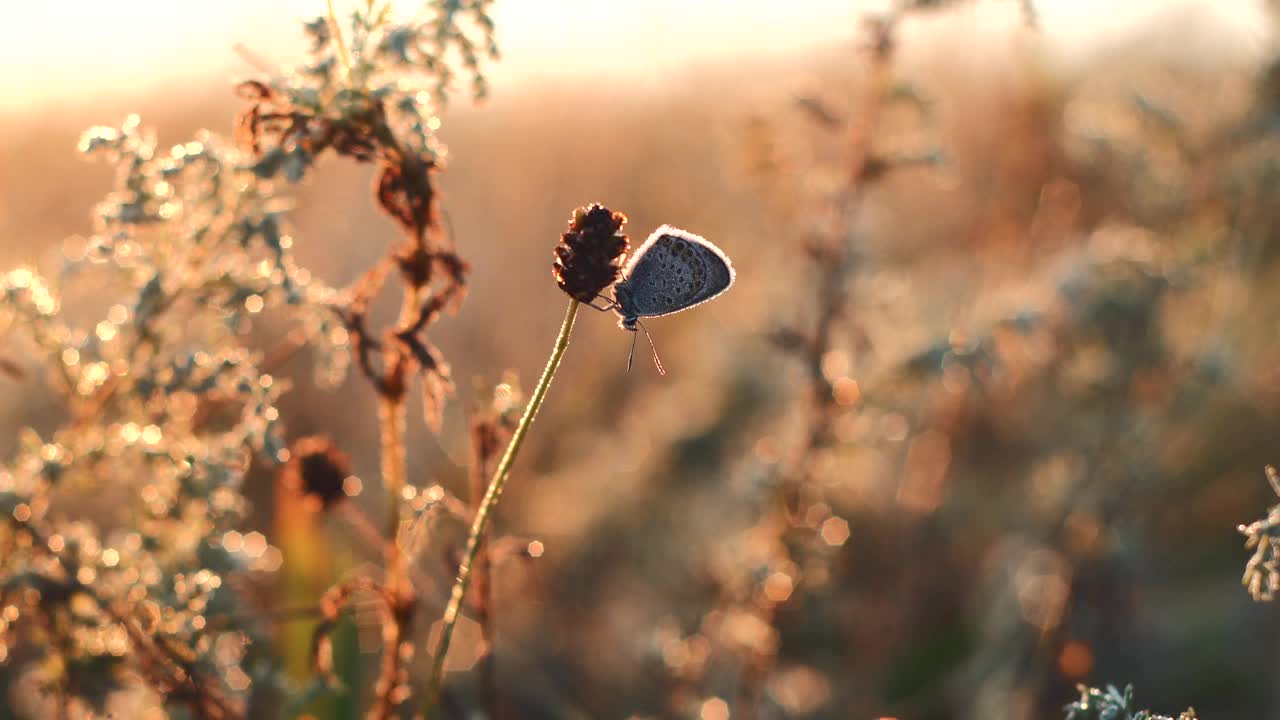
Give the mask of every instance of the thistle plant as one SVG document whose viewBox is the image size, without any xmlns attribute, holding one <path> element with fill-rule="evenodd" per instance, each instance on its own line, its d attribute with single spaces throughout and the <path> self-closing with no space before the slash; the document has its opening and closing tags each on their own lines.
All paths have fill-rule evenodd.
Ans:
<svg viewBox="0 0 1280 720">
<path fill-rule="evenodd" d="M 555 249 L 555 260 L 552 268 L 557 284 L 570 298 L 562 324 L 546 366 L 510 439 L 475 512 L 457 579 L 453 587 L 433 654 L 434 658 L 424 708 L 429 715 L 439 695 L 446 660 L 453 632 L 472 581 L 473 570 L 492 515 L 500 499 L 511 469 L 563 358 L 579 307 L 584 302 L 589 302 L 619 278 L 621 261 L 629 245 L 626 235 L 620 233 L 627 217 L 596 204 L 574 210 L 568 229 Z"/>
</svg>

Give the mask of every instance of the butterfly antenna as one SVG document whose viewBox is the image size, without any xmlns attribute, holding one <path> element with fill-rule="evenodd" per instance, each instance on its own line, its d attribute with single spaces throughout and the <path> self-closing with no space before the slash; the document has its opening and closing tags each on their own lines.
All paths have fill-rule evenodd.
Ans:
<svg viewBox="0 0 1280 720">
<path fill-rule="evenodd" d="M 638 322 L 639 327 L 643 330 L 650 345 L 656 367 L 660 375 L 665 375 L 666 373 L 650 334 L 643 324 Z M 634 337 L 633 339 L 633 352 L 634 350 Z"/>
</svg>

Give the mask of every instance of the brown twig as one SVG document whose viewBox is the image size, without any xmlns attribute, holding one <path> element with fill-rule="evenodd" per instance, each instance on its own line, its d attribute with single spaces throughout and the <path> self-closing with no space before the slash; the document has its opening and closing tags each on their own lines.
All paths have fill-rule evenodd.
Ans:
<svg viewBox="0 0 1280 720">
<path fill-rule="evenodd" d="M 816 271 L 813 326 L 808 331 L 788 329 L 774 337 L 780 347 L 796 354 L 806 368 L 808 403 L 805 433 L 786 461 L 779 466 L 778 499 L 771 513 L 760 522 L 782 535 L 803 521 L 806 502 L 803 496 L 812 478 L 814 456 L 831 442 L 832 428 L 838 412 L 833 383 L 824 370 L 823 360 L 833 348 L 836 330 L 845 316 L 854 259 L 852 228 L 868 187 L 883 176 L 889 168 L 872 147 L 887 96 L 897 16 L 866 21 L 871 40 L 864 46 L 868 79 L 855 116 L 838 123 L 839 117 L 811 98 L 801 98 L 798 107 L 828 131 L 844 127 L 848 151 L 846 183 L 830 201 L 828 225 L 804 247 Z M 746 661 L 740 680 L 740 691 L 734 717 L 754 718 L 777 655 L 777 651 L 756 654 Z M 762 611 L 768 624 L 775 625 L 782 603 L 772 602 Z"/>
<path fill-rule="evenodd" d="M 370 99 L 366 107 L 334 118 L 294 104 L 263 82 L 241 84 L 240 93 L 251 104 L 239 115 L 239 141 L 260 156 L 269 143 L 275 149 L 301 147 L 314 156 L 327 149 L 360 162 L 377 163 L 373 193 L 378 207 L 398 225 L 404 240 L 364 274 L 349 290 L 345 304 L 334 308 L 349 333 L 359 369 L 378 393 L 382 479 L 389 505 L 383 538 L 389 613 L 383 628 L 383 657 L 369 718 L 388 718 L 409 695 L 406 668 L 413 646 L 407 643 L 417 601 L 398 542 L 401 519 L 402 492 L 406 485 L 405 412 L 410 377 L 417 374 L 422 386 L 425 421 L 438 430 L 445 395 L 452 390 L 447 361 L 426 338 L 426 331 L 445 310 L 456 309 L 464 295 L 467 266 L 448 245 L 440 229 L 433 175 L 437 168 L 434 158 L 411 150 L 397 138 L 381 100 Z M 381 290 L 392 267 L 398 269 L 403 293 L 400 313 L 394 324 L 377 333 L 368 326 L 368 307 Z M 346 57 L 345 46 L 330 13 L 331 37 L 340 56 Z"/>
</svg>

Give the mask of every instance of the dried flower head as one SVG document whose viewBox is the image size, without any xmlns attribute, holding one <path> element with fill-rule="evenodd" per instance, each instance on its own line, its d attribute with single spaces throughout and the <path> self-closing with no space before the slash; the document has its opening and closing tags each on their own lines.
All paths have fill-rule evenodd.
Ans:
<svg viewBox="0 0 1280 720">
<path fill-rule="evenodd" d="M 337 448 L 332 439 L 326 436 L 319 435 L 305 437 L 295 441 L 290 449 L 291 459 L 281 468 L 279 476 L 281 482 L 289 489 L 303 496 L 316 509 L 327 509 L 346 497 L 345 485 L 350 473 L 350 460 L 348 455 Z"/>
<path fill-rule="evenodd" d="M 582 302 L 592 302 L 599 293 L 619 279 L 623 259 L 629 247 L 628 237 L 620 231 L 628 219 L 622 212 L 613 212 L 598 203 L 575 209 L 567 232 L 562 234 L 560 243 L 556 246 L 553 273 L 559 287 L 573 298 Z"/>
</svg>

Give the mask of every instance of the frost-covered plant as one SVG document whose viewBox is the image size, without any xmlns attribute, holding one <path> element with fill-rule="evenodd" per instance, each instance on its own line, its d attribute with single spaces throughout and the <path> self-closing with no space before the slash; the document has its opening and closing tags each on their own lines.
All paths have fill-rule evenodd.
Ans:
<svg viewBox="0 0 1280 720">
<path fill-rule="evenodd" d="M 1174 720 L 1171 716 L 1159 715 L 1146 710 L 1136 710 L 1133 695 L 1133 686 L 1126 686 L 1123 692 L 1112 686 L 1107 686 L 1105 690 L 1083 686 L 1079 686 L 1081 698 L 1065 707 L 1065 720 Z M 1178 715 L 1177 720 L 1196 720 L 1195 709 L 1189 709 Z"/>
<path fill-rule="evenodd" d="M 1240 525 L 1237 530 L 1246 537 L 1245 547 L 1255 551 L 1247 562 L 1241 583 L 1247 588 L 1254 599 L 1260 601 L 1271 601 L 1280 587 L 1280 559 L 1277 555 L 1277 540 L 1280 536 L 1280 502 L 1268 510 L 1267 516 L 1248 525 Z M 1273 467 L 1269 466 L 1264 469 L 1271 488 L 1280 496 L 1280 473 Z"/>
<path fill-rule="evenodd" d="M 63 716 L 78 707 L 103 711 L 117 690 L 126 689 L 197 717 L 226 718 L 255 713 L 256 690 L 281 684 L 276 661 L 264 650 L 264 627 L 234 578 L 249 571 L 273 572 L 283 557 L 260 532 L 240 533 L 247 505 L 241 488 L 251 463 L 273 465 L 289 460 L 276 401 L 284 388 L 248 341 L 247 329 L 256 322 L 292 325 L 291 341 L 311 349 L 322 385 L 343 379 L 352 349 L 383 401 L 384 477 L 393 504 L 388 526 L 388 579 L 372 589 L 388 599 L 388 646 L 373 713 L 384 716 L 408 696 L 402 639 L 415 607 L 395 545 L 404 475 L 404 398 L 412 372 L 421 375 L 429 420 L 436 420 L 449 385 L 449 367 L 424 336 L 428 326 L 463 297 L 465 265 L 438 229 L 432 176 L 444 162 L 435 112 L 450 91 L 456 64 L 470 73 L 475 95 L 486 91 L 479 59 L 496 54 L 487 0 L 437 0 L 408 21 L 395 21 L 388 4 L 366 3 L 343 33 L 332 13 L 304 25 L 312 41 L 311 61 L 290 73 L 240 86 L 250 106 L 240 115 L 236 142 L 202 131 L 191 141 L 164 149 L 134 116 L 118 127 L 94 127 L 81 138 L 81 151 L 117 166 L 114 189 L 96 208 L 93 236 L 68 243 L 63 267 L 53 274 L 24 266 L 0 275 L 0 332 L 47 374 L 47 389 L 60 402 L 62 422 L 48 432 L 24 431 L 17 453 L 0 473 L 0 687 L 9 698 L 15 686 L 38 688 L 20 714 Z M 406 240 L 349 292 L 327 287 L 294 261 L 277 180 L 299 181 L 322 152 L 378 164 L 377 203 L 401 228 Z M 404 312 L 380 338 L 365 326 L 364 310 L 390 268 L 397 268 L 405 288 Z M 6 359 L 6 375 L 46 380 Z M 325 613 L 341 613 L 341 603 L 325 602 Z M 328 597 L 370 584 L 365 579 Z"/>
<path fill-rule="evenodd" d="M 293 262 L 279 199 L 241 151 L 207 132 L 163 152 L 132 116 L 120 128 L 93 127 L 80 141 L 81 150 L 118 166 L 115 188 L 95 210 L 95 234 L 72 247 L 55 278 L 23 266 L 3 276 L 0 316 L 11 341 L 24 341 L 49 372 L 48 386 L 65 408 L 64 424 L 43 437 L 28 429 L 12 464 L 0 474 L 0 510 L 10 524 L 2 536 L 5 646 L 18 642 L 24 657 L 14 659 L 30 682 L 57 689 L 48 701 L 63 704 L 75 696 L 100 706 L 130 668 L 172 702 L 188 704 L 197 715 L 220 717 L 235 714 L 253 677 L 266 677 L 271 665 L 247 652 L 254 641 L 240 601 L 223 579 L 230 573 L 278 567 L 281 554 L 262 539 L 230 549 L 224 538 L 242 522 L 245 504 L 240 487 L 250 463 L 286 461 L 275 402 L 282 389 L 243 338 L 248 324 L 264 314 L 289 318 L 316 352 L 322 381 L 338 380 L 346 366 L 346 333 L 328 308 L 335 294 Z M 78 322 L 85 300 L 63 299 L 92 287 L 96 317 Z M 82 501 L 92 491 L 121 501 L 105 506 Z"/>
</svg>

